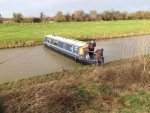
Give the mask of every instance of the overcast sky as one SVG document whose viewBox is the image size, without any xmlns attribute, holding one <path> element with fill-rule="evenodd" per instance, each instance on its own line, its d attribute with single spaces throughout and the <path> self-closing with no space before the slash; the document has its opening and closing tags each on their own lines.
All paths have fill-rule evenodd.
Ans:
<svg viewBox="0 0 150 113">
<path fill-rule="evenodd" d="M 52 16 L 59 10 L 63 11 L 65 13 L 70 12 L 68 13 L 72 13 L 73 11 L 82 9 L 83 10 L 86 12 L 89 12 L 89 10 L 96 10 L 99 12 L 106 10 L 110 10 L 113 9 L 123 11 L 133 12 L 139 10 L 146 10 L 150 11 L 150 0 L 0 0 L 0 15 L 1 13 L 3 17 L 11 17 L 13 12 L 20 12 L 25 16 L 39 16 L 39 13 L 42 12 L 49 16 Z"/>
</svg>

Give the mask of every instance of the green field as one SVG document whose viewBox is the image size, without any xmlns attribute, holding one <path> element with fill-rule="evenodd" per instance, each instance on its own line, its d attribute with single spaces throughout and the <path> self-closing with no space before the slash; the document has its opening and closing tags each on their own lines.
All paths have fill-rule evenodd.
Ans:
<svg viewBox="0 0 150 113">
<path fill-rule="evenodd" d="M 41 42 L 44 36 L 48 34 L 53 34 L 53 32 L 57 35 L 69 38 L 73 38 L 81 40 L 87 40 L 92 38 L 96 39 L 100 39 L 113 38 L 127 36 L 139 35 L 146 34 L 150 34 L 150 21 L 148 20 L 133 20 L 129 21 L 113 21 L 105 22 L 107 21 L 97 22 L 80 22 L 56 23 L 52 22 L 46 23 L 37 23 L 39 24 L 31 23 L 23 23 L 19 24 L 15 23 L 8 23 L 0 24 L 0 43 L 1 49 L 3 45 L 7 46 L 9 44 L 16 45 L 19 43 L 21 44 L 26 42 L 33 43 Z"/>
</svg>

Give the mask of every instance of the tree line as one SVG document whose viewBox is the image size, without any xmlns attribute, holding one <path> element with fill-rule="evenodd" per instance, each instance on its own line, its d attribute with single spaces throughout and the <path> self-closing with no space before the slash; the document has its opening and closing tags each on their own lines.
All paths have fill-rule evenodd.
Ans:
<svg viewBox="0 0 150 113">
<path fill-rule="evenodd" d="M 2 16 L 0 13 L 0 23 L 3 23 L 3 21 L 13 21 L 17 23 L 39 23 L 43 21 L 47 21 L 51 20 L 49 18 L 51 17 L 46 17 L 42 11 L 40 14 L 40 17 L 24 17 L 22 13 L 13 13 L 13 18 L 2 18 Z M 47 20 L 48 18 L 49 20 Z"/>
<path fill-rule="evenodd" d="M 107 10 L 100 13 L 99 14 L 96 10 L 92 10 L 88 13 L 86 13 L 82 10 L 77 10 L 71 14 L 69 13 L 65 14 L 61 11 L 58 11 L 54 17 L 49 17 L 43 14 L 45 13 L 41 12 L 39 17 L 34 17 L 28 18 L 23 16 L 22 13 L 13 13 L 13 18 L 11 20 L 17 23 L 22 23 L 20 22 L 29 23 L 39 23 L 45 21 L 45 22 L 47 21 L 64 22 L 76 22 L 93 21 L 106 21 L 123 20 L 135 20 L 150 19 L 150 11 L 139 11 L 132 13 L 125 12 L 121 12 L 116 10 Z M 6 20 L 7 20 L 6 18 L 2 18 L 2 16 L 0 13 L 0 23 L 1 23 Z"/>
<path fill-rule="evenodd" d="M 72 14 L 67 13 L 67 14 L 64 15 L 63 12 L 59 11 L 56 14 L 53 18 L 54 21 L 59 22 L 68 22 L 73 21 L 77 22 L 82 21 L 106 21 L 121 20 L 132 20 L 141 19 L 139 20 L 146 19 L 150 19 L 150 11 L 139 11 L 132 13 L 122 12 L 114 10 L 107 10 L 101 13 L 96 12 L 98 11 L 92 10 L 88 13 L 86 13 L 82 10 L 77 10 L 79 11 L 76 11 Z"/>
</svg>

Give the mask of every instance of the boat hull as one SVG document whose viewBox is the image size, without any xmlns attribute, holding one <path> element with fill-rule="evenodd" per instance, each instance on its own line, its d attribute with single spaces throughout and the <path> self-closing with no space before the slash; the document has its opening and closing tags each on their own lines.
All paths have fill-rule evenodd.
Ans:
<svg viewBox="0 0 150 113">
<path fill-rule="evenodd" d="M 53 50 L 68 57 L 74 60 L 79 63 L 86 65 L 89 65 L 96 64 L 96 61 L 92 60 L 87 60 L 78 56 L 78 55 L 72 53 L 64 50 L 58 47 L 56 47 L 53 45 L 46 42 L 44 42 L 44 45 Z"/>
</svg>

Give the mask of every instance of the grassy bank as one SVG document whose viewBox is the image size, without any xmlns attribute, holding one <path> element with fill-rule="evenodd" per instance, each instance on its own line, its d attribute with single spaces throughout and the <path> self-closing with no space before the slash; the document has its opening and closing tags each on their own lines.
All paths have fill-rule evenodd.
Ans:
<svg viewBox="0 0 150 113">
<path fill-rule="evenodd" d="M 112 63 L 107 64 L 101 67 L 87 66 L 78 68 L 72 71 L 62 71 L 62 72 L 45 75 L 31 78 L 17 81 L 0 85 L 0 109 L 1 113 L 62 113 L 100 113 L 102 112 L 107 113 L 111 112 L 116 113 L 142 113 L 142 112 L 146 113 L 150 112 L 150 69 L 150 56 L 146 57 L 143 57 L 121 61 L 117 61 Z"/>
<path fill-rule="evenodd" d="M 80 40 L 87 40 L 92 38 L 95 39 L 105 39 L 112 38 L 129 36 L 146 34 L 150 34 L 150 21 L 148 20 L 132 20 L 130 21 L 119 21 L 99 22 L 79 22 L 59 23 L 41 23 L 37 24 L 31 23 L 23 23 L 19 24 L 15 23 L 8 23 L 0 24 L 0 48 L 15 47 L 21 47 L 34 45 L 41 44 L 43 37 L 44 36 L 48 34 L 53 34 L 53 32 L 57 35 L 65 37 L 72 38 Z"/>
</svg>

